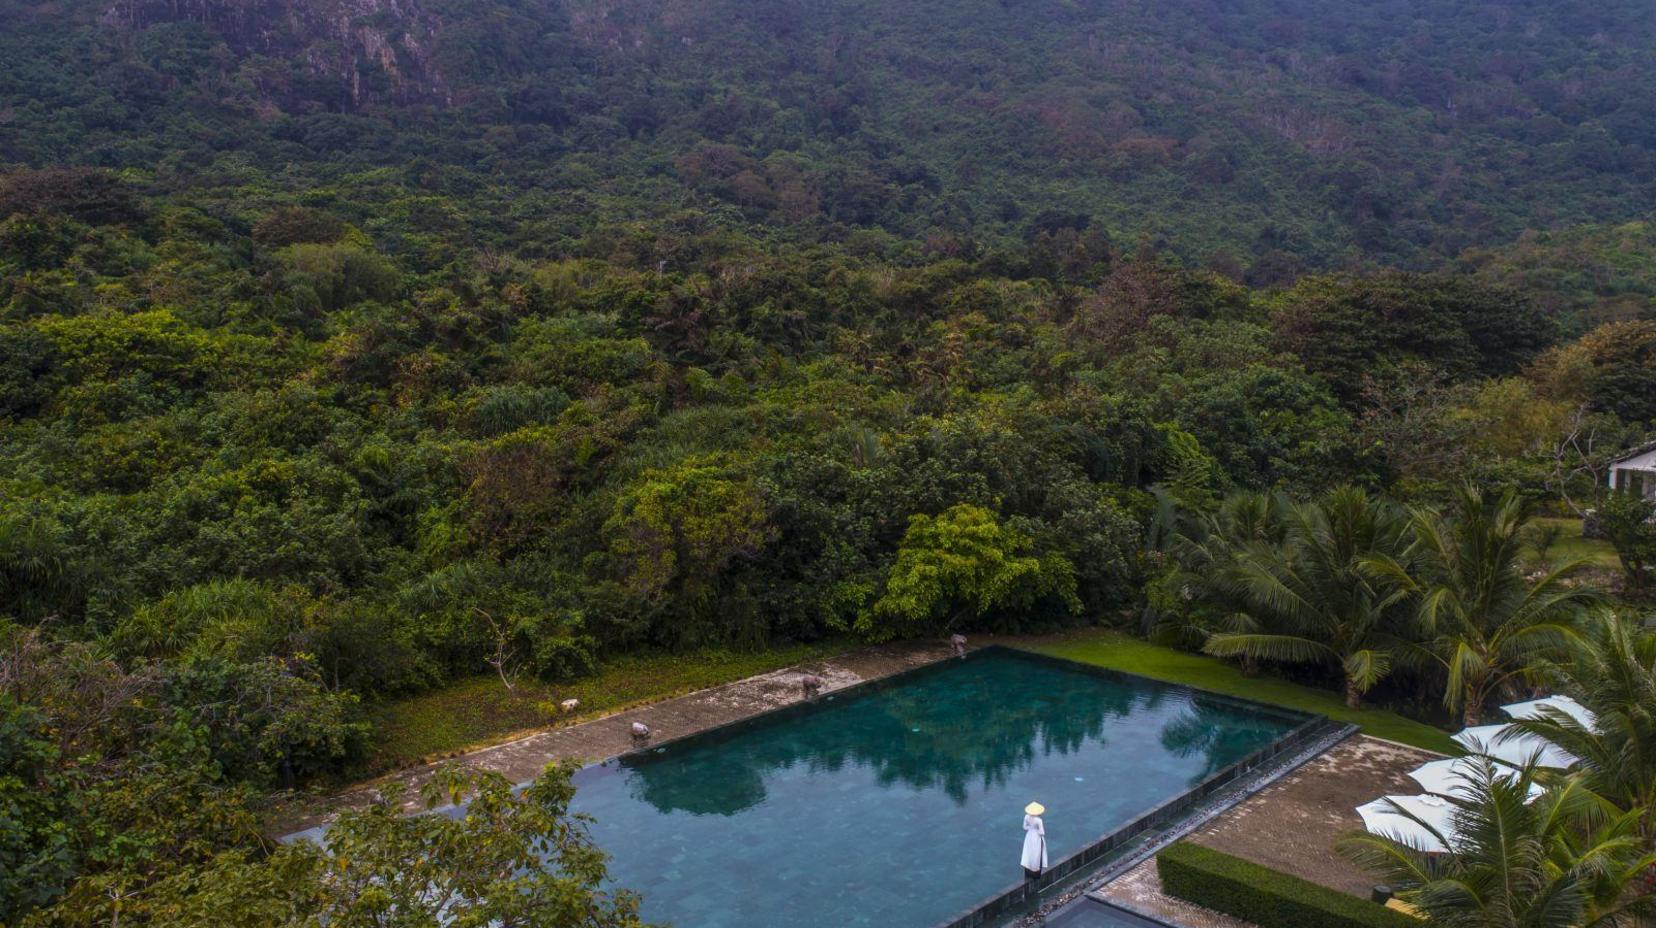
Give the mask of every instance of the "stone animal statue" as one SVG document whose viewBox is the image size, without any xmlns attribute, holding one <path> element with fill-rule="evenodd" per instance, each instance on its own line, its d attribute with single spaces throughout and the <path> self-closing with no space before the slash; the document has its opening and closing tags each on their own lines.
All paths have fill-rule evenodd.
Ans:
<svg viewBox="0 0 1656 928">
<path fill-rule="evenodd" d="M 800 677 L 800 682 L 803 698 L 807 700 L 814 699 L 822 690 L 824 682 L 820 677 L 813 674 L 806 674 Z"/>
<path fill-rule="evenodd" d="M 967 646 L 967 637 L 961 634 L 955 633 L 950 636 L 950 644 L 955 656 L 962 657 L 966 656 Z"/>
<path fill-rule="evenodd" d="M 649 726 L 644 723 L 637 721 L 631 722 L 631 735 L 634 742 L 640 744 L 647 742 L 651 736 L 651 730 Z"/>
</svg>

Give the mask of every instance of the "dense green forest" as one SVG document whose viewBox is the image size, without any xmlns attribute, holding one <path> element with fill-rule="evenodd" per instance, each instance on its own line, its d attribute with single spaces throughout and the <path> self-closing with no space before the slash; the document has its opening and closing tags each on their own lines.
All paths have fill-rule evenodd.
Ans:
<svg viewBox="0 0 1656 928">
<path fill-rule="evenodd" d="M 1599 497 L 1608 460 L 1656 432 L 1656 20 L 1643 2 L 1383 3 L 1232 2 L 572 3 L 16 3 L 0 3 L 0 602 L 0 922 L 186 924 L 219 906 L 247 924 L 363 924 L 380 900 L 337 896 L 346 853 L 270 852 L 258 814 L 273 790 L 338 782 L 374 735 L 363 708 L 484 674 L 561 681 L 587 676 L 616 655 L 1114 624 L 1439 720 L 1478 719 L 1516 668 L 1515 646 L 1604 604 L 1649 595 L 1656 540 L 1640 502 Z M 1435 537 L 1479 547 L 1527 613 L 1466 613 L 1457 633 L 1400 618 L 1460 575 L 1423 554 Z M 501 821 L 470 835 L 481 861 L 525 860 L 569 800 L 554 776 L 521 807 L 488 781 Z M 1528 515 L 1593 509 L 1626 568 L 1613 578 L 1558 564 Z M 461 839 L 369 812 L 343 830 L 390 860 Z M 1240 580 L 1298 583 L 1307 600 L 1365 588 L 1333 633 Z M 570 833 L 566 882 L 495 887 L 490 896 L 593 893 L 603 865 Z M 594 892 L 578 924 L 631 924 L 631 900 Z M 1403 655 L 1479 648 L 1485 676 Z M 1339 571 L 1305 574 L 1343 532 Z M 283 872 L 318 895 L 275 899 Z"/>
</svg>

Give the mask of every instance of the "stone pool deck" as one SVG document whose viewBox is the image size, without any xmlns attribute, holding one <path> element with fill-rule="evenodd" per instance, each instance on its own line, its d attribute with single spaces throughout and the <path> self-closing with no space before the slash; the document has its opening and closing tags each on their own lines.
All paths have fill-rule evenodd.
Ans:
<svg viewBox="0 0 1656 928">
<path fill-rule="evenodd" d="M 809 673 L 822 678 L 824 694 L 950 657 L 947 641 L 913 642 L 864 648 L 833 657 L 805 663 L 571 725 L 555 727 L 508 742 L 476 750 L 443 763 L 460 763 L 501 773 L 515 783 L 536 778 L 550 762 L 565 760 L 595 762 L 632 750 L 631 725 L 636 720 L 649 726 L 657 742 L 689 735 L 801 701 L 800 678 Z M 341 810 L 366 806 L 378 799 L 380 788 L 394 782 L 408 787 L 403 806 L 413 812 L 423 807 L 417 791 L 442 764 L 426 764 L 394 773 L 277 816 L 275 832 L 284 834 L 324 824 Z"/>
<path fill-rule="evenodd" d="M 1417 794 L 1421 789 L 1406 773 L 1442 755 L 1365 736 L 1353 736 L 1203 826 L 1187 839 L 1352 895 L 1366 897 L 1376 879 L 1333 851 L 1333 844 L 1343 835 L 1362 828 L 1355 807 L 1385 794 Z M 1246 923 L 1163 895 L 1153 858 L 1099 889 L 1099 894 L 1110 900 L 1189 928 L 1250 928 Z"/>
</svg>

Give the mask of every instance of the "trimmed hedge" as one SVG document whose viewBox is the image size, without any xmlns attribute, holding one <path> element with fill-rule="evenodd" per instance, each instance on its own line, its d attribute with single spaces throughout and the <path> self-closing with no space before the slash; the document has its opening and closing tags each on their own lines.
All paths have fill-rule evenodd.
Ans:
<svg viewBox="0 0 1656 928">
<path fill-rule="evenodd" d="M 1263 928 L 1420 928 L 1421 921 L 1385 907 L 1230 855 L 1188 842 L 1178 842 L 1157 854 L 1159 874 L 1164 892 L 1179 899 L 1250 922 Z"/>
</svg>

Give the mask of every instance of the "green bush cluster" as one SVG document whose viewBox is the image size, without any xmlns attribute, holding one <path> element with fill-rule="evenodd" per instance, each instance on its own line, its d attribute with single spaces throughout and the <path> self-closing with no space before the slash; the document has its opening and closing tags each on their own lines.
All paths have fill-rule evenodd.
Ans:
<svg viewBox="0 0 1656 928">
<path fill-rule="evenodd" d="M 1373 903 L 1253 863 L 1240 858 L 1185 841 L 1175 844 L 1156 855 L 1163 890 L 1173 897 L 1242 919 L 1264 928 L 1410 928 L 1420 923 L 1415 919 Z"/>
</svg>

